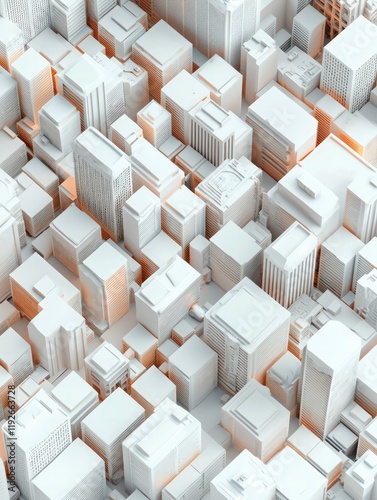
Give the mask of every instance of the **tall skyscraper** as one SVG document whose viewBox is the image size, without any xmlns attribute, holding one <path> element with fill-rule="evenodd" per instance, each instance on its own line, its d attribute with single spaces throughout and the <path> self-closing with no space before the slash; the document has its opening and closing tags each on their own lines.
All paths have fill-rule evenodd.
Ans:
<svg viewBox="0 0 377 500">
<path fill-rule="evenodd" d="M 84 367 L 84 359 L 87 353 L 88 339 L 91 331 L 86 325 L 84 318 L 58 296 L 53 294 L 45 298 L 40 305 L 41 310 L 28 325 L 29 338 L 31 343 L 36 361 L 53 377 L 57 376 L 67 369 L 78 371 Z"/>
<path fill-rule="evenodd" d="M 289 228 L 266 249 L 264 253 L 263 276 L 262 288 L 272 297 L 284 307 L 288 308 L 297 298 L 303 294 L 309 294 L 313 286 L 315 270 L 317 245 L 317 237 L 296 221 Z"/>
<path fill-rule="evenodd" d="M 211 238 L 216 232 L 228 222 L 231 221 L 242 227 L 251 220 L 255 220 L 258 214 L 261 189 L 261 179 L 262 171 L 246 158 L 243 157 L 238 160 L 226 160 L 220 165 L 197 186 L 194 193 L 201 198 L 206 204 L 206 234 L 207 238 Z"/>
<path fill-rule="evenodd" d="M 117 5 L 117 0 L 87 0 L 86 4 L 87 8 L 88 25 L 93 29 L 94 38 L 98 38 L 98 21 L 107 13 Z"/>
<path fill-rule="evenodd" d="M 370 273 L 363 275 L 358 281 L 356 285 L 356 295 L 355 299 L 354 310 L 368 323 L 377 330 L 377 269 L 373 269 Z"/>
<path fill-rule="evenodd" d="M 12 64 L 11 68 L 12 76 L 17 80 L 20 98 L 20 102 L 22 114 L 28 118 L 34 123 L 38 124 L 38 113 L 41 107 L 49 101 L 54 95 L 51 67 L 48 61 L 41 55 L 32 48 L 30 48 Z"/>
<path fill-rule="evenodd" d="M 356 371 L 360 353 L 361 343 L 357 335 L 340 322 L 330 320 L 312 337 L 308 341 L 303 361 L 300 413 L 300 423 L 308 428 L 321 439 L 325 439 L 328 434 L 339 424 L 341 411 L 354 399 L 356 386 Z"/>
<path fill-rule="evenodd" d="M 92 500 L 105 498 L 106 492 L 106 482 L 104 461 L 84 443 L 80 439 L 76 439 L 49 465 L 32 480 L 32 487 L 34 498 L 42 500 L 56 498 L 79 498 L 82 500 Z"/>
<path fill-rule="evenodd" d="M 7 422 L 2 426 L 5 439 L 15 437 L 15 454 L 17 458 L 15 466 L 16 483 L 23 497 L 27 500 L 35 500 L 32 489 L 31 481 L 57 457 L 72 441 L 69 417 L 64 413 L 56 402 L 49 396 L 45 390 L 41 389 L 15 414 L 15 430 L 12 436 L 9 432 Z"/>
<path fill-rule="evenodd" d="M 317 288 L 323 292 L 329 290 L 334 293 L 337 297 L 341 298 L 351 290 L 356 254 L 362 249 L 364 245 L 361 240 L 348 231 L 345 227 L 341 226 L 338 230 L 333 233 L 329 238 L 324 241 L 321 247 L 319 268 L 318 283 Z"/>
<path fill-rule="evenodd" d="M 158 338 L 160 344 L 171 337 L 171 332 L 174 326 L 182 319 L 186 316 L 189 310 L 198 300 L 202 278 L 200 274 L 182 259 L 177 255 L 169 262 L 161 267 L 144 282 L 139 290 L 135 294 L 136 310 L 137 320 L 151 332 L 154 336 Z"/>
<path fill-rule="evenodd" d="M 272 87 L 249 106 L 246 116 L 246 122 L 253 128 L 253 152 L 252 159 L 254 163 L 277 181 L 278 181 L 302 159 L 316 147 L 318 121 L 278 88 Z"/>
<path fill-rule="evenodd" d="M 146 33 L 135 42 L 132 47 L 132 59 L 148 71 L 150 95 L 157 101 L 160 102 L 160 93 L 163 86 L 165 85 L 181 71 L 185 70 L 192 74 L 192 44 L 169 25 L 165 21 L 161 20 Z"/>
<path fill-rule="evenodd" d="M 21 0 L 17 2 L 13 0 L 0 0 L 0 15 L 16 24 L 21 29 L 25 45 L 33 38 L 50 26 L 50 5 L 49 0 Z"/>
<path fill-rule="evenodd" d="M 92 32 L 86 23 L 86 7 L 85 0 L 50 0 L 51 26 L 56 32 L 60 34 L 73 45 L 77 45 L 87 36 Z"/>
<path fill-rule="evenodd" d="M 9 276 L 10 273 L 15 270 L 22 261 L 21 252 L 20 240 L 17 223 L 14 217 L 4 208 L 0 204 L 0 302 L 11 296 L 11 290 Z"/>
<path fill-rule="evenodd" d="M 187 145 L 189 142 L 189 112 L 202 101 L 209 97 L 210 93 L 209 89 L 207 88 L 193 76 L 186 71 L 183 70 L 161 89 L 161 104 L 171 113 L 172 121 L 172 131 L 174 136 L 183 143 Z"/>
<path fill-rule="evenodd" d="M 243 156 L 248 159 L 251 159 L 252 141 L 252 129 L 239 117 L 231 111 L 227 112 L 217 104 L 210 99 L 202 101 L 189 112 L 189 145 L 202 155 L 216 167 L 227 159 L 233 158 L 237 160 Z"/>
<path fill-rule="evenodd" d="M 377 173 L 368 182 L 357 177 L 347 186 L 343 223 L 345 227 L 365 243 L 368 243 L 373 237 L 377 236 Z"/>
<path fill-rule="evenodd" d="M 240 62 L 240 47 L 245 41 L 250 39 L 259 27 L 261 0 L 197 0 L 185 1 L 178 7 L 176 0 L 138 0 L 138 4 L 151 15 L 151 21 L 155 22 L 159 19 L 163 19 L 194 44 L 195 48 L 205 56 L 209 58 L 217 54 L 237 69 Z"/>
<path fill-rule="evenodd" d="M 151 500 L 160 500 L 162 489 L 194 459 L 201 451 L 201 423 L 189 413 L 167 397 L 155 410 L 153 414 L 123 441 L 124 477 L 126 490 L 129 494 L 137 488 Z"/>
<path fill-rule="evenodd" d="M 104 242 L 86 258 L 83 261 L 79 266 L 79 271 L 83 300 L 83 307 L 84 313 L 88 321 L 96 331 L 103 333 L 108 327 L 112 325 L 128 312 L 129 308 L 129 290 L 130 284 L 128 281 L 128 263 L 127 259 L 107 242 Z"/>
<path fill-rule="evenodd" d="M 363 16 L 360 16 L 335 38 L 324 47 L 320 89 L 333 97 L 351 112 L 358 110 L 369 101 L 370 94 L 376 83 L 377 59 L 377 27 Z"/>
<path fill-rule="evenodd" d="M 205 235 L 206 206 L 203 200 L 189 190 L 186 186 L 183 186 L 163 202 L 161 209 L 161 222 L 163 231 L 167 234 L 182 247 L 182 256 L 187 262 L 189 258 L 189 244 L 198 234 Z"/>
<path fill-rule="evenodd" d="M 22 32 L 16 24 L 5 18 L 0 18 L 0 64 L 6 71 L 10 72 L 11 65 L 18 57 L 24 53 L 24 44 Z"/>
<path fill-rule="evenodd" d="M 248 104 L 252 104 L 255 101 L 257 93 L 272 80 L 276 80 L 277 75 L 278 53 L 276 43 L 266 32 L 261 29 L 254 34 L 251 39 L 244 42 L 241 49 L 240 70 L 243 75 L 244 79 L 245 98 Z"/>
<path fill-rule="evenodd" d="M 325 32 L 326 17 L 314 9 L 311 5 L 308 5 L 296 15 L 293 20 L 292 39 L 292 46 L 297 47 L 315 59 L 323 49 Z"/>
<path fill-rule="evenodd" d="M 142 406 L 123 390 L 119 387 L 113 392 L 103 401 L 82 421 L 81 425 L 83 441 L 95 452 L 104 459 L 105 463 L 106 476 L 108 480 L 116 484 L 120 481 L 123 475 L 123 467 L 122 442 L 140 425 L 144 422 L 145 416 L 145 411 Z M 104 427 L 103 422 L 109 418 L 112 414 L 112 424 Z"/>
<path fill-rule="evenodd" d="M 58 92 L 62 95 L 78 109 L 80 113 L 82 131 L 91 126 L 94 127 L 102 133 L 107 136 L 111 124 L 125 112 L 125 105 L 123 89 L 123 83 L 120 77 L 123 72 L 122 68 L 102 54 L 103 60 L 95 59 L 91 58 L 88 54 L 84 54 L 66 69 L 56 74 Z"/>
<path fill-rule="evenodd" d="M 317 237 L 319 245 L 325 240 L 340 226 L 341 211 L 339 199 L 326 185 L 324 179 L 320 180 L 315 178 L 312 174 L 303 170 L 298 166 L 294 166 L 279 182 L 263 195 L 261 217 L 266 218 L 267 227 L 271 232 L 274 240 L 278 237 L 296 221 L 303 225 Z"/>
<path fill-rule="evenodd" d="M 75 171 L 76 186 L 79 205 L 82 210 L 89 213 L 101 226 L 104 231 L 115 241 L 123 239 L 123 231 L 122 208 L 125 203 L 132 193 L 132 187 L 131 166 L 124 153 L 97 130 L 93 127 L 90 127 L 78 137 L 73 144 Z"/>
<path fill-rule="evenodd" d="M 136 260 L 140 262 L 141 256 L 141 249 L 161 232 L 161 206 L 159 198 L 146 187 L 142 186 L 127 200 L 123 208 L 124 241 L 124 245 L 133 255 Z"/>
<path fill-rule="evenodd" d="M 252 377 L 264 384 L 267 370 L 287 351 L 290 317 L 290 313 L 269 296 L 248 278 L 244 278 L 213 306 L 208 311 L 204 319 L 204 334 L 203 339 L 218 355 L 218 377 L 219 385 L 231 393 L 237 393 Z"/>
</svg>

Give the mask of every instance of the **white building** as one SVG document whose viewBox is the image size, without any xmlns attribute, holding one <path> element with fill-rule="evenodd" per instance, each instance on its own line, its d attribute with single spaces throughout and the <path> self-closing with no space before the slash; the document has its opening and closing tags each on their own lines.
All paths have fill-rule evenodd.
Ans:
<svg viewBox="0 0 377 500">
<path fill-rule="evenodd" d="M 206 216 L 206 234 L 207 238 L 211 238 L 216 232 L 230 220 L 242 227 L 251 220 L 255 220 L 258 214 L 261 189 L 261 181 L 262 171 L 258 168 L 246 158 L 243 157 L 238 160 L 233 159 L 225 161 L 218 167 L 196 187 L 195 194 L 201 198 L 207 205 Z"/>
<path fill-rule="evenodd" d="M 377 269 L 374 269 L 367 274 L 365 274 L 357 281 L 356 288 L 356 293 L 354 305 L 354 310 L 368 323 L 377 330 Z"/>
<path fill-rule="evenodd" d="M 11 376 L 13 378 L 13 382 L 15 386 L 19 385 L 22 382 L 33 372 L 33 362 L 30 344 L 23 339 L 13 328 L 8 328 L 0 337 L 0 364 Z"/>
<path fill-rule="evenodd" d="M 329 95 L 325 93 L 314 105 L 314 116 L 318 121 L 318 125 L 317 144 L 319 144 L 328 137 L 331 132 L 333 122 L 345 111 L 345 107 L 341 105 L 338 101 Z"/>
<path fill-rule="evenodd" d="M 14 179 L 19 173 L 20 175 L 23 166 L 27 163 L 27 156 L 26 145 L 13 131 L 6 127 L 0 131 L 0 148 L 2 153 L 0 159 L 0 171 L 4 172 Z"/>
<path fill-rule="evenodd" d="M 132 185 L 131 166 L 124 153 L 97 130 L 93 127 L 90 127 L 78 137 L 73 144 L 75 171 L 75 177 L 78 200 L 80 207 L 97 221 L 105 232 L 115 241 L 123 238 L 122 207 L 132 193 Z"/>
<path fill-rule="evenodd" d="M 322 14 L 326 16 L 326 35 L 331 40 L 344 30 L 359 17 L 367 6 L 367 0 L 363 0 L 355 2 L 352 0 L 343 0 L 341 4 L 338 0 L 313 0 L 313 6 Z M 365 17 L 368 18 L 367 14 Z"/>
<path fill-rule="evenodd" d="M 50 229 L 53 255 L 77 276 L 79 275 L 79 265 L 91 254 L 99 247 L 102 242 L 101 231 L 100 227 L 91 217 L 80 210 L 73 204 L 60 215 L 54 219 L 50 225 Z"/>
<path fill-rule="evenodd" d="M 161 103 L 171 115 L 172 119 L 172 131 L 174 136 L 183 143 L 187 145 L 189 142 L 189 112 L 201 102 L 210 96 L 210 90 L 186 70 L 183 70 L 170 81 L 161 89 Z"/>
<path fill-rule="evenodd" d="M 270 389 L 272 396 L 276 399 L 286 408 L 290 411 L 291 416 L 295 416 L 297 409 L 298 388 L 301 369 L 301 363 L 299 359 L 290 352 L 286 352 L 267 372 L 266 381 L 266 386 Z"/>
<path fill-rule="evenodd" d="M 11 65 L 18 57 L 24 53 L 24 43 L 21 29 L 13 22 L 1 16 L 0 21 L 0 66 L 10 73 Z"/>
<path fill-rule="evenodd" d="M 0 206 L 0 300 L 2 301 L 11 295 L 11 290 L 9 278 L 9 274 L 17 268 L 22 261 L 21 252 L 20 240 L 17 223 L 14 217 L 13 218 L 6 209 Z"/>
<path fill-rule="evenodd" d="M 13 77 L 2 67 L 0 67 L 0 107 L 2 111 L 0 118 L 0 127 L 1 131 L 4 127 L 8 127 L 14 131 L 16 130 L 16 124 L 21 118 L 17 83 Z M 1 28 L 1 19 L 0 21 L 0 30 Z"/>
<path fill-rule="evenodd" d="M 349 328 L 337 321 L 329 321 L 308 341 L 303 361 L 301 397 L 300 404 L 300 424 L 304 425 L 322 440 L 339 424 L 341 411 L 354 399 L 355 394 L 357 365 L 360 354 L 361 342 Z"/>
<path fill-rule="evenodd" d="M 127 387 L 127 383 L 129 376 L 129 360 L 111 344 L 105 341 L 88 356 L 85 359 L 85 379 L 99 394 L 100 399 L 104 400 L 118 388 L 125 390 Z"/>
<path fill-rule="evenodd" d="M 21 205 L 18 196 L 18 183 L 0 167 L 0 207 L 4 208 L 16 221 L 18 234 L 21 247 L 26 246 L 26 241 L 25 226 L 22 214 Z"/>
<path fill-rule="evenodd" d="M 198 404 L 216 388 L 217 384 L 217 353 L 214 351 L 198 337 L 195 334 L 169 357 L 169 378 L 177 387 L 177 401 L 190 411 L 194 409 Z"/>
<path fill-rule="evenodd" d="M 370 414 L 373 418 L 377 416 L 377 388 L 376 384 L 377 378 L 377 346 L 376 346 L 368 352 L 359 362 L 357 368 L 357 378 L 355 400 L 364 410 Z"/>
<path fill-rule="evenodd" d="M 162 491 L 162 500 L 179 500 L 185 497 L 200 498 L 205 498 L 209 494 L 212 480 L 224 469 L 226 454 L 225 449 L 206 433 L 202 431 L 202 452 L 191 462 L 192 463 L 174 478 Z"/>
<path fill-rule="evenodd" d="M 227 112 L 210 99 L 203 100 L 189 112 L 189 145 L 202 155 L 216 167 L 226 160 L 232 158 L 239 160 L 242 156 L 251 159 L 252 139 L 253 131 L 243 120 L 231 111 Z"/>
<path fill-rule="evenodd" d="M 34 154 L 56 172 L 58 163 L 63 158 L 72 151 L 72 143 L 81 132 L 80 123 L 80 113 L 71 103 L 60 94 L 57 94 L 52 98 L 38 111 L 40 130 L 40 134 L 33 139 L 33 144 Z"/>
<path fill-rule="evenodd" d="M 375 481 L 377 474 L 377 455 L 370 450 L 367 450 L 346 472 L 344 478 L 344 491 L 353 498 L 357 498 L 361 500 L 365 500 L 369 497 L 372 498 L 371 495 L 375 495 L 376 488 Z"/>
<path fill-rule="evenodd" d="M 47 103 L 54 95 L 51 67 L 47 60 L 32 48 L 30 48 L 15 61 L 11 66 L 11 72 L 18 84 L 18 88 L 20 99 L 21 111 L 23 116 L 28 118 L 34 123 L 38 124 L 38 112 L 43 105 Z"/>
<path fill-rule="evenodd" d="M 206 217 L 206 203 L 184 185 L 171 196 L 164 201 L 161 206 L 161 226 L 164 232 L 169 235 L 172 239 L 182 247 L 182 256 L 187 262 L 189 258 L 189 244 L 198 234 L 205 235 Z"/>
<path fill-rule="evenodd" d="M 88 322 L 94 327 L 97 332 L 103 333 L 107 328 L 115 323 L 129 311 L 129 297 L 130 289 L 128 266 L 128 260 L 107 242 L 104 242 L 87 257 L 83 261 L 79 266 L 79 272 L 83 301 L 83 306 L 84 314 Z"/>
<path fill-rule="evenodd" d="M 152 365 L 149 369 L 138 378 L 131 386 L 131 396 L 145 409 L 146 417 L 151 416 L 159 404 L 163 402 L 167 398 L 171 399 L 175 404 L 177 397 L 177 389 L 175 384 L 154 365 Z"/>
<path fill-rule="evenodd" d="M 264 255 L 262 288 L 272 297 L 284 307 L 288 308 L 301 294 L 309 294 L 313 286 L 315 270 L 317 245 L 317 237 L 297 222 L 295 222 L 265 250 Z"/>
<path fill-rule="evenodd" d="M 97 392 L 75 371 L 71 371 L 67 376 L 52 389 L 51 394 L 52 398 L 56 401 L 65 413 L 69 416 L 72 438 L 74 441 L 77 437 L 81 438 L 81 421 L 89 414 L 90 414 L 99 403 L 99 397 Z"/>
<path fill-rule="evenodd" d="M 141 256 L 141 250 L 144 246 L 155 238 L 161 232 L 161 207 L 159 198 L 146 187 L 142 185 L 126 202 L 123 208 L 124 247 L 130 251 L 136 260 L 140 262 Z"/>
<path fill-rule="evenodd" d="M 172 329 L 188 312 L 191 306 L 198 301 L 202 278 L 200 274 L 187 263 L 176 255 L 172 260 L 156 271 L 151 277 L 144 281 L 140 289 L 135 294 L 136 310 L 137 320 L 149 330 L 158 339 L 161 344 L 170 337 Z"/>
<path fill-rule="evenodd" d="M 274 186 L 267 193 L 263 194 L 262 209 L 261 213 L 267 217 L 267 226 L 275 240 L 296 221 L 305 227 L 317 237 L 319 245 L 340 227 L 341 211 L 339 199 L 324 183 L 314 177 L 311 173 L 303 171 L 299 166 L 295 166 Z"/>
<path fill-rule="evenodd" d="M 111 124 L 125 112 L 125 105 L 123 87 L 123 83 L 121 79 L 122 72 L 122 68 L 112 61 L 105 58 L 103 63 L 97 58 L 95 60 L 85 53 L 82 56 L 63 70 L 59 72 L 56 78 L 58 91 L 64 97 L 79 110 L 81 119 L 81 130 L 83 131 L 88 127 L 93 126 L 105 135 L 107 135 Z"/>
<path fill-rule="evenodd" d="M 377 269 L 377 237 L 374 237 L 362 248 L 358 251 L 356 257 L 354 271 L 352 286 L 352 290 L 355 294 L 356 290 L 357 282 L 365 275 L 370 273 L 373 269 Z"/>
<path fill-rule="evenodd" d="M 177 256 L 182 257 L 182 247 L 163 231 L 160 231 L 160 233 L 141 249 L 140 263 L 142 268 L 142 273 L 143 281 L 149 278 L 157 271 L 171 261 Z"/>
<path fill-rule="evenodd" d="M 108 13 L 112 9 L 117 5 L 117 0 L 89 0 L 86 2 L 87 12 L 88 24 L 93 30 L 93 36 L 98 39 L 98 21 Z"/>
<path fill-rule="evenodd" d="M 326 17 L 309 4 L 303 9 L 293 18 L 292 39 L 292 45 L 297 47 L 309 55 L 314 58 L 318 56 L 323 49 L 325 33 Z"/>
<path fill-rule="evenodd" d="M 46 297 L 40 304 L 41 311 L 32 319 L 28 325 L 28 331 L 30 343 L 33 351 L 35 362 L 43 367 L 49 373 L 50 377 L 54 377 L 60 374 L 67 369 L 78 371 L 84 367 L 84 359 L 87 353 L 88 346 L 91 330 L 86 326 L 84 318 L 57 295 L 53 294 Z"/>
<path fill-rule="evenodd" d="M 103 498 L 106 494 L 106 483 L 104 462 L 101 457 L 96 454 L 84 443 L 80 439 L 76 439 L 50 464 L 32 480 L 32 487 L 34 498 L 42 500 L 56 498 L 74 498 L 78 496 L 83 500 L 90 500 Z"/>
<path fill-rule="evenodd" d="M 363 242 L 342 226 L 338 230 L 333 233 L 328 239 L 324 241 L 321 247 L 318 280 L 317 288 L 323 292 L 329 290 L 334 293 L 337 297 L 341 298 L 351 290 L 356 255 L 364 246 Z"/>
<path fill-rule="evenodd" d="M 121 71 L 119 75 L 123 86 L 123 92 L 125 103 L 125 114 L 136 121 L 137 112 L 145 106 L 146 106 L 149 101 L 149 93 L 148 72 L 143 68 L 139 66 L 131 59 L 129 59 L 123 64 L 114 57 L 112 61 L 117 64 Z"/>
<path fill-rule="evenodd" d="M 143 129 L 143 137 L 155 147 L 158 149 L 172 134 L 172 120 L 171 115 L 165 108 L 155 101 L 153 100 L 137 113 L 137 124 Z"/>
<path fill-rule="evenodd" d="M 282 87 L 286 89 L 294 96 L 302 101 L 306 101 L 311 93 L 317 91 L 320 82 L 321 66 L 317 61 L 307 54 L 297 46 L 294 46 L 285 52 L 279 50 L 278 60 L 277 77 L 277 81 Z"/>
<path fill-rule="evenodd" d="M 149 90 L 151 95 L 156 101 L 160 102 L 160 94 L 162 87 L 181 71 L 185 70 L 192 74 L 192 44 L 169 25 L 165 21 L 161 20 L 146 33 L 137 40 L 132 47 L 132 59 L 138 64 L 148 71 L 149 79 Z"/>
<path fill-rule="evenodd" d="M 233 446 L 240 451 L 247 449 L 254 455 L 265 463 L 269 460 L 283 447 L 288 435 L 290 416 L 290 412 L 271 396 L 270 390 L 255 380 L 251 380 L 221 408 L 221 425 L 231 435 Z"/>
<path fill-rule="evenodd" d="M 352 112 L 358 110 L 368 102 L 371 90 L 375 87 L 377 63 L 377 27 L 363 16 L 359 16 L 343 31 L 324 48 L 320 89 L 330 95 Z"/>
<path fill-rule="evenodd" d="M 96 407 L 81 423 L 82 435 L 83 441 L 105 460 L 106 478 L 115 484 L 119 482 L 123 475 L 123 466 L 122 443 L 128 436 L 144 422 L 145 409 L 122 389 L 118 388 Z M 111 425 L 103 425 L 111 417 Z"/>
<path fill-rule="evenodd" d="M 377 173 L 367 183 L 365 179 L 359 178 L 355 178 L 348 186 L 346 192 L 346 197 L 343 222 L 343 225 L 359 238 L 365 243 L 370 242 L 377 234 Z"/>
<path fill-rule="evenodd" d="M 12 295 L 14 304 L 29 320 L 33 319 L 40 311 L 39 303 L 50 293 L 56 293 L 74 309 L 81 315 L 81 296 L 80 291 L 65 278 L 43 258 L 38 253 L 34 253 L 27 259 L 14 271 L 10 275 Z"/>
<path fill-rule="evenodd" d="M 246 500 L 260 496 L 265 500 L 276 500 L 276 489 L 275 482 L 267 469 L 267 466 L 252 453 L 245 448 L 241 453 L 228 464 L 223 471 L 218 474 L 211 482 L 210 491 L 210 498 L 214 500 L 233 500 L 236 498 L 240 500 Z"/>
<path fill-rule="evenodd" d="M 267 470 L 271 475 L 275 483 L 276 489 L 276 498 L 304 498 L 308 500 L 321 500 L 326 497 L 327 482 L 327 478 L 293 449 L 287 446 L 272 458 L 267 465 Z"/>
<path fill-rule="evenodd" d="M 199 81 L 209 90 L 211 99 L 226 111 L 231 111 L 238 116 L 241 116 L 242 94 L 242 75 L 230 64 L 217 54 L 216 54 L 198 68 L 192 75 Z"/>
<path fill-rule="evenodd" d="M 204 320 L 204 334 L 203 339 L 218 355 L 218 377 L 219 385 L 233 394 L 238 391 L 252 378 L 264 383 L 267 371 L 281 355 L 285 353 L 287 349 L 290 317 L 290 313 L 270 297 L 248 278 L 244 278 L 240 283 L 222 297 L 206 314 Z"/>
<path fill-rule="evenodd" d="M 277 181 L 279 180 L 303 158 L 311 152 L 316 146 L 318 121 L 277 88 L 271 88 L 249 106 L 246 116 L 246 122 L 253 128 L 253 153 L 252 158 L 254 163 Z"/>
<path fill-rule="evenodd" d="M 278 53 L 275 41 L 266 32 L 261 29 L 254 34 L 251 39 L 244 42 L 241 49 L 241 72 L 244 78 L 244 88 L 245 98 L 248 104 L 252 104 L 256 98 L 256 94 L 272 80 L 276 80 L 277 76 Z"/>
<path fill-rule="evenodd" d="M 135 193 L 141 186 L 145 186 L 162 200 L 174 193 L 182 185 L 184 175 L 182 170 L 165 156 L 144 138 L 141 138 L 136 141 L 135 146 L 129 159 L 132 165 L 132 174 L 133 186 Z"/>
<path fill-rule="evenodd" d="M 138 139 L 143 137 L 143 130 L 136 124 L 134 120 L 125 114 L 111 124 L 109 132 L 109 139 L 120 149 L 128 155 L 132 153 L 133 145 Z"/>
<path fill-rule="evenodd" d="M 85 0 L 50 0 L 51 24 L 52 29 L 60 34 L 74 46 L 79 44 L 84 38 L 92 33 L 92 30 L 86 25 L 86 5 Z"/>
<path fill-rule="evenodd" d="M 127 2 L 121 7 L 118 5 L 113 8 L 98 21 L 98 40 L 105 46 L 107 56 L 112 57 L 114 56 L 122 62 L 130 58 L 132 51 L 132 46 L 146 31 L 147 27 L 147 14 L 140 8 L 132 2 Z"/>
<path fill-rule="evenodd" d="M 16 483 L 23 497 L 27 500 L 36 500 L 31 483 L 33 479 L 61 454 L 72 441 L 69 418 L 61 409 L 57 403 L 47 394 L 45 390 L 41 389 L 15 414 L 15 429 L 11 435 L 6 421 L 3 426 L 4 439 L 15 440 L 15 454 L 17 458 L 15 466 Z"/>
<path fill-rule="evenodd" d="M 12 0 L 0 0 L 0 15 L 16 24 L 22 32 L 24 45 L 26 45 L 29 41 L 50 26 L 50 5 L 49 0 L 23 0 L 19 3 L 16 3 Z"/>
<path fill-rule="evenodd" d="M 201 451 L 201 423 L 189 413 L 167 398 L 156 409 L 154 413 L 127 438 L 123 442 L 124 475 L 126 491 L 130 493 L 137 488 L 151 500 L 160 500 L 162 489 L 194 459 Z"/>
<path fill-rule="evenodd" d="M 263 254 L 262 247 L 257 244 L 252 236 L 251 236 L 238 226 L 232 220 L 225 225 L 210 239 L 210 261 L 209 266 L 212 272 L 211 276 L 213 281 L 226 291 L 230 290 L 236 285 L 245 277 L 247 277 L 260 287 L 262 276 Z"/>
</svg>

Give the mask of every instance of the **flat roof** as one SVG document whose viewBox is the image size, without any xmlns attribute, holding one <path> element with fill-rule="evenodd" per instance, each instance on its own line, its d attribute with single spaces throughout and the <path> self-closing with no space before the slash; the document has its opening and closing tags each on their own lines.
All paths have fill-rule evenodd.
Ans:
<svg viewBox="0 0 377 500">
<path fill-rule="evenodd" d="M 29 49 L 12 63 L 12 69 L 27 79 L 31 80 L 42 71 L 46 69 L 50 69 L 50 65 L 48 61 L 33 48 L 29 48 Z M 52 91 L 52 75 L 51 77 L 51 93 Z"/>
<path fill-rule="evenodd" d="M 102 441 L 110 445 L 131 427 L 139 418 L 144 416 L 145 412 L 144 408 L 121 388 L 118 388 L 113 392 L 84 418 L 82 422 L 83 428 L 84 425 Z M 112 425 L 104 425 L 110 419 Z"/>
<path fill-rule="evenodd" d="M 276 87 L 272 87 L 260 97 L 252 104 L 249 107 L 247 112 L 251 117 L 261 121 L 277 133 L 285 138 L 293 144 L 300 146 L 308 141 L 311 136 L 316 133 L 318 126 L 318 121 L 312 116 Z"/>
<path fill-rule="evenodd" d="M 75 141 L 83 148 L 86 150 L 89 155 L 96 158 L 100 162 L 111 169 L 123 157 L 126 161 L 126 155 L 94 127 L 88 127 L 85 131 L 78 136 Z"/>
<path fill-rule="evenodd" d="M 376 56 L 377 50 L 377 27 L 363 16 L 359 16 L 324 47 L 323 59 L 326 60 L 326 54 L 330 53 L 343 63 L 344 65 L 353 70 L 357 69 L 370 59 Z M 363 39 L 360 41 L 360 36 Z"/>
<path fill-rule="evenodd" d="M 164 21 L 160 20 L 142 36 L 138 39 L 134 45 L 150 55 L 158 64 L 162 65 L 166 64 L 170 60 L 175 57 L 179 57 L 179 53 L 183 50 L 185 51 L 192 48 L 192 44 Z"/>
<path fill-rule="evenodd" d="M 72 204 L 51 222 L 51 226 L 55 227 L 57 231 L 61 233 L 75 245 L 77 246 L 87 238 L 91 234 L 100 227 L 91 217 Z"/>
<path fill-rule="evenodd" d="M 103 460 L 88 445 L 78 438 L 66 448 L 44 469 L 31 481 L 46 497 L 53 499 L 64 498 L 82 483 L 89 474 L 102 463 L 103 465 Z M 105 479 L 105 474 L 103 469 L 103 475 Z"/>
<path fill-rule="evenodd" d="M 170 99 L 180 108 L 189 111 L 203 100 L 209 97 L 210 93 L 208 89 L 193 76 L 185 70 L 183 70 L 161 89 L 161 95 L 165 94 Z"/>
</svg>

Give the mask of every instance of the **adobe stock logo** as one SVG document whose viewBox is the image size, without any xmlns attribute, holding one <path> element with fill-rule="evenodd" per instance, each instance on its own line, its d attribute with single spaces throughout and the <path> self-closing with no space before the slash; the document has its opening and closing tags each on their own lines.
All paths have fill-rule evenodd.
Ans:
<svg viewBox="0 0 377 500">
<path fill-rule="evenodd" d="M 357 26 L 353 26 L 353 37 L 352 41 L 348 42 L 343 42 L 338 44 L 341 53 L 342 61 L 346 64 L 350 63 L 353 60 L 359 55 L 361 55 L 366 48 L 371 45 L 372 42 L 376 43 L 377 33 L 377 25 L 370 22 L 365 22 L 362 27 Z"/>
</svg>

